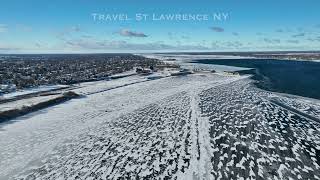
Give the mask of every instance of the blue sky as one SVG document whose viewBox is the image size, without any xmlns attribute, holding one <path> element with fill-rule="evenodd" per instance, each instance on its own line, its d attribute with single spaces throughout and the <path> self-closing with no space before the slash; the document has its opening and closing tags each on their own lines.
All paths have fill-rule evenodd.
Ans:
<svg viewBox="0 0 320 180">
<path fill-rule="evenodd" d="M 130 0 L 115 1 L 109 0 L 57 0 L 53 1 L 39 0 L 30 0 L 26 1 L 16 0 L 2 0 L 0 8 L 0 53 L 48 53 L 59 52 L 63 53 L 70 52 L 148 52 L 171 51 L 242 51 L 277 50 L 320 50 L 320 12 L 318 8 L 320 4 L 320 0 L 270 0 L 266 1 L 248 0 L 212 0 L 180 1 L 167 0 L 157 1 L 138 0 L 134 1 Z M 158 20 L 161 15 L 207 15 L 209 19 L 200 21 L 192 19 L 183 20 L 179 19 L 170 20 L 166 19 Z M 131 19 L 126 21 L 105 19 L 94 19 L 93 14 L 106 16 L 124 15 Z M 148 18 L 142 22 L 135 19 L 138 13 L 148 14 Z M 213 14 L 218 15 L 225 14 L 227 18 L 219 20 L 213 18 Z"/>
</svg>

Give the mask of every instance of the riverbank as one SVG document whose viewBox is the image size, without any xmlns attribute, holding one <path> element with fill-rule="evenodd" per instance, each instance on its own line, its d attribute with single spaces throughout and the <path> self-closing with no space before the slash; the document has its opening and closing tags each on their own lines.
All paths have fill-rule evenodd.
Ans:
<svg viewBox="0 0 320 180">
<path fill-rule="evenodd" d="M 13 103 L 1 104 L 0 105 L 0 123 L 2 123 L 10 120 L 17 117 L 25 115 L 29 113 L 33 112 L 52 106 L 60 103 L 65 102 L 74 98 L 80 97 L 79 95 L 73 92 L 69 91 L 62 94 L 55 95 L 41 96 L 34 97 L 29 99 L 25 99 L 14 101 Z"/>
</svg>

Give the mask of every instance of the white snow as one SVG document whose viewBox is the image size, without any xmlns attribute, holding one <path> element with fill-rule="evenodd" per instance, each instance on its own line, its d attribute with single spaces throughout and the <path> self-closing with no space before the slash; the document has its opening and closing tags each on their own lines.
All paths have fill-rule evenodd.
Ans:
<svg viewBox="0 0 320 180">
<path fill-rule="evenodd" d="M 12 179 L 30 175 L 36 179 L 75 179 L 79 177 L 86 179 L 114 179 L 127 176 L 150 179 L 162 179 L 166 178 L 179 179 L 229 179 L 233 178 L 244 179 L 248 178 L 279 179 L 289 177 L 304 179 L 313 173 L 318 175 L 320 171 L 314 152 L 320 148 L 320 125 L 274 104 L 269 101 L 275 97 L 283 103 L 289 102 L 306 111 L 317 108 L 317 104 L 313 104 L 311 108 L 307 108 L 308 102 L 277 95 L 255 88 L 247 76 L 224 76 L 220 74 L 206 73 L 198 73 L 180 77 L 167 77 L 156 80 L 149 80 L 145 77 L 136 75 L 116 80 L 81 83 L 74 91 L 80 94 L 85 94 L 85 98 L 76 99 L 15 119 L 9 123 L 0 125 L 0 179 Z M 286 154 L 290 148 L 294 154 Z"/>
<path fill-rule="evenodd" d="M 38 96 L 26 99 L 23 99 L 11 102 L 0 104 L 0 112 L 2 111 L 6 111 L 16 109 L 20 109 L 24 106 L 30 106 L 53 99 L 58 97 L 62 95 L 57 94 L 59 95 Z"/>
<path fill-rule="evenodd" d="M 31 88 L 22 90 L 17 90 L 17 91 L 5 94 L 4 94 L 1 96 L 0 97 L 2 97 L 6 99 L 11 98 L 13 98 L 17 96 L 30 94 L 33 93 L 46 91 L 53 90 L 65 87 L 69 87 L 66 85 L 49 85 L 47 86 L 40 86 L 35 88 Z"/>
<path fill-rule="evenodd" d="M 239 79 L 239 77 L 232 78 L 215 75 L 198 76 L 196 75 L 183 78 L 175 78 L 175 77 L 145 82 L 142 84 L 135 84 L 118 88 L 108 91 L 102 91 L 106 88 L 124 85 L 133 82 L 140 81 L 140 77 L 130 77 L 122 79 L 118 81 L 111 81 L 88 83 L 82 88 L 75 90 L 81 93 L 92 93 L 85 98 L 74 99 L 66 103 L 45 109 L 16 119 L 14 123 L 1 125 L 0 137 L 6 137 L 0 139 L 0 178 L 7 177 L 21 171 L 25 166 L 32 162 L 38 164 L 40 160 L 54 152 L 55 146 L 86 132 L 90 132 L 90 129 L 98 126 L 102 123 L 105 123 L 139 108 L 180 92 L 187 91 L 194 88 L 194 82 L 198 82 L 199 86 L 208 84 L 225 83 Z M 94 93 L 100 91 L 100 93 Z"/>
</svg>

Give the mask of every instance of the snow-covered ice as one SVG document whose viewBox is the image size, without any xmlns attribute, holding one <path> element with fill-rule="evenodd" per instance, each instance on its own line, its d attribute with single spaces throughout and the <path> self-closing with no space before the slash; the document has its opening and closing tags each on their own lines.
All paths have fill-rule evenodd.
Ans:
<svg viewBox="0 0 320 180">
<path fill-rule="evenodd" d="M 320 176 L 320 124 L 299 113 L 278 105 L 275 101 L 288 105 L 295 104 L 294 109 L 307 112 L 308 101 L 302 98 L 288 99 L 288 97 L 261 90 L 253 86 L 248 76 L 226 76 L 209 73 L 199 73 L 180 77 L 167 77 L 150 81 L 134 76 L 112 81 L 88 83 L 75 90 L 79 93 L 86 94 L 86 98 L 75 99 L 16 119 L 11 123 L 0 126 L 0 179 L 155 179 L 283 179 L 293 178 L 314 179 Z M 315 101 L 312 105 L 312 117 L 319 118 L 320 105 Z"/>
</svg>

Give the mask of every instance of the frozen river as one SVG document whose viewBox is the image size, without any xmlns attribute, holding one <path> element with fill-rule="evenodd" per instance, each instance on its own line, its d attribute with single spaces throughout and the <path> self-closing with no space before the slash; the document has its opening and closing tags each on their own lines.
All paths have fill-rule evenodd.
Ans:
<svg viewBox="0 0 320 180">
<path fill-rule="evenodd" d="M 87 83 L 78 93 L 88 94 L 86 98 L 77 99 L 27 115 L 0 126 L 0 179 L 94 179 L 141 178 L 216 179 L 220 178 L 231 179 L 251 178 L 262 179 L 281 179 L 287 177 L 305 179 L 318 179 L 320 175 L 320 124 L 304 115 L 306 112 L 316 119 L 320 119 L 320 105 L 318 101 L 298 97 L 294 97 L 263 91 L 253 86 L 248 76 L 227 76 L 209 73 L 201 73 L 180 77 L 168 77 L 151 81 L 145 81 L 139 77 L 130 77 L 113 81 L 106 81 Z M 287 105 L 295 110 L 285 108 Z M 119 87 L 106 91 L 112 87 Z"/>
</svg>

